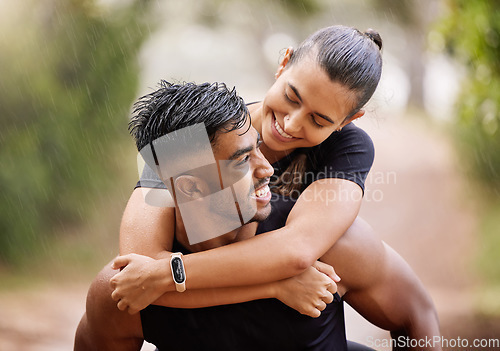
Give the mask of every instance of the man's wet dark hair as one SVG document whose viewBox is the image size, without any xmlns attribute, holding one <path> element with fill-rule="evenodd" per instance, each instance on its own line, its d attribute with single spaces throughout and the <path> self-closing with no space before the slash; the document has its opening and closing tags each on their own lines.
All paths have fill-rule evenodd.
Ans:
<svg viewBox="0 0 500 351">
<path fill-rule="evenodd" d="M 250 117 L 248 110 L 242 98 L 238 96 L 234 88 L 230 90 L 224 83 L 206 83 L 198 84 L 190 83 L 174 84 L 163 80 L 159 82 L 160 88 L 155 91 L 140 98 L 133 106 L 133 114 L 129 123 L 129 131 L 135 140 L 138 150 L 159 138 L 174 131 L 200 123 L 204 123 L 211 143 L 214 145 L 218 134 L 232 131 L 243 127 Z"/>
</svg>

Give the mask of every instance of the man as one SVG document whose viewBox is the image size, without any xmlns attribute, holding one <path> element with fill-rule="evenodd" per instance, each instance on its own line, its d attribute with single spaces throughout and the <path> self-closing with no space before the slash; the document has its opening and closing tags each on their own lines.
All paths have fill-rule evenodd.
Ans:
<svg viewBox="0 0 500 351">
<path fill-rule="evenodd" d="M 175 293 L 166 294 L 155 303 L 177 308 L 149 306 L 138 315 L 119 311 L 111 297 L 111 290 L 106 281 L 114 274 L 107 266 L 89 289 L 86 314 L 82 319 L 76 335 L 75 349 L 124 350 L 140 349 L 144 337 L 161 349 L 207 349 L 262 350 L 321 349 L 325 347 L 344 349 L 346 344 L 341 296 L 364 316 L 375 324 L 392 331 L 394 335 L 402 335 L 416 339 L 431 338 L 439 334 L 437 321 L 432 304 L 411 270 L 397 254 L 373 236 L 358 237 L 362 231 L 350 230 L 322 257 L 323 261 L 334 265 L 342 277 L 334 303 L 332 294 L 336 287 L 333 280 L 313 269 L 306 271 L 304 275 L 269 286 L 258 286 L 212 290 L 189 290 L 181 294 Z M 215 161 L 231 160 L 236 168 L 248 162 L 248 172 L 233 179 L 251 179 L 254 186 L 246 198 L 255 198 L 255 206 L 239 206 L 239 215 L 243 217 L 241 207 L 254 208 L 256 220 L 263 219 L 269 214 L 268 180 L 273 171 L 258 149 L 259 136 L 246 119 L 246 115 L 241 107 L 223 113 L 229 120 L 215 126 L 209 123 L 210 118 L 220 114 L 220 107 L 234 106 L 233 93 L 206 85 L 167 85 L 146 99 L 145 111 L 161 111 L 147 115 L 164 135 L 180 127 L 198 123 L 201 110 L 214 151 Z M 201 216 L 183 216 L 175 218 L 175 249 L 186 253 L 204 250 L 246 239 L 255 234 L 250 224 L 208 240 L 191 242 L 185 222 L 189 220 L 198 229 L 205 219 Z M 199 201 L 214 193 L 206 180 L 199 181 L 197 174 L 184 174 L 180 177 L 168 177 L 167 185 L 177 201 L 178 209 L 184 203 Z M 318 293 L 307 301 L 316 306 L 297 306 L 297 300 L 308 300 L 295 292 L 298 288 L 287 289 L 300 279 L 306 287 L 316 281 Z M 120 267 L 125 266 L 123 273 L 132 265 L 157 265 L 165 262 L 136 255 L 122 258 L 114 264 Z M 124 299 L 134 299 L 128 293 L 114 291 L 113 297 L 120 300 L 117 306 L 122 309 L 130 304 Z M 323 312 L 314 319 L 300 314 L 274 299 L 254 300 L 275 297 L 304 314 Z M 194 103 L 180 112 L 173 109 L 190 98 Z M 165 128 L 166 121 L 177 119 L 187 122 Z M 179 292 L 187 278 L 180 267 Z M 208 308 L 184 309 L 179 307 L 199 307 L 234 303 L 235 304 Z M 149 162 L 153 168 L 161 163 L 154 156 L 155 162 Z M 161 135 L 156 135 L 143 144 L 151 143 Z M 135 135 L 143 138 L 142 130 L 136 130 Z M 195 99 L 201 89 L 204 99 Z M 244 122 L 233 119 L 245 115 Z M 244 204 L 240 195 L 235 203 Z M 221 211 L 227 214 L 227 202 Z M 159 105 L 169 99 L 164 109 Z M 133 127 L 148 125 L 143 121 Z M 143 287 L 146 295 L 150 289 Z M 137 144 L 140 150 L 146 146 Z M 324 266 L 318 268 L 327 271 Z"/>
<path fill-rule="evenodd" d="M 241 227 L 241 218 L 252 216 L 252 221 L 264 220 L 270 213 L 268 182 L 274 170 L 259 151 L 260 137 L 250 123 L 246 106 L 234 91 L 228 91 L 224 85 L 190 84 L 175 86 L 163 82 L 163 87 L 146 98 L 148 106 L 141 106 L 141 100 L 135 105 L 139 111 L 142 107 L 159 110 L 169 109 L 156 123 L 162 125 L 161 132 L 157 135 L 144 136 L 145 130 L 137 127 L 138 119 L 130 127 L 144 142 L 138 142 L 138 147 L 149 166 L 163 176 L 164 181 L 168 186 L 184 219 L 176 223 L 176 238 L 178 242 L 194 251 L 205 250 L 254 236 L 252 232 Z M 115 273 L 108 264 L 103 270 L 90 288 L 87 300 L 87 310 L 77 331 L 75 349 L 102 350 L 134 350 L 139 348 L 143 341 L 143 328 L 140 316 L 120 312 L 112 299 L 108 281 Z M 331 279 L 312 268 L 309 274 L 320 278 L 318 287 L 323 288 L 323 295 L 331 294 L 325 301 L 332 301 L 336 286 Z M 249 289 L 242 289 L 243 296 L 237 302 L 272 296 L 265 291 L 249 295 Z M 230 209 L 237 203 L 237 230 L 227 231 L 227 226 L 222 226 L 221 221 L 234 222 L 234 212 Z M 203 227 L 208 227 L 207 234 L 217 232 L 224 234 L 208 239 L 199 237 Z M 182 210 L 187 203 L 197 211 L 192 220 Z M 159 199 L 157 194 L 145 193 L 150 201 L 163 201 L 167 205 L 170 200 Z M 200 296 L 195 294 L 192 298 L 201 304 Z M 228 188 L 231 194 L 229 198 L 222 193 Z M 182 297 L 189 297 L 194 292 L 186 292 Z M 191 236 L 187 227 L 193 228 Z M 221 191 L 221 181 L 224 186 Z"/>
</svg>

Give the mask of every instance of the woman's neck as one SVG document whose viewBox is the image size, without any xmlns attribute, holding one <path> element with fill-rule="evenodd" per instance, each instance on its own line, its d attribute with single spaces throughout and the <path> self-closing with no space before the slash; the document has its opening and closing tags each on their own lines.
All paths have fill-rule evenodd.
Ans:
<svg viewBox="0 0 500 351">
<path fill-rule="evenodd" d="M 289 154 L 295 150 L 293 149 L 285 150 L 281 151 L 271 150 L 266 144 L 264 139 L 261 145 L 260 149 L 263 154 L 270 163 L 273 163 L 278 161 Z M 262 102 L 249 106 L 249 110 L 251 117 L 252 121 L 252 125 L 259 133 L 262 138 Z"/>
</svg>

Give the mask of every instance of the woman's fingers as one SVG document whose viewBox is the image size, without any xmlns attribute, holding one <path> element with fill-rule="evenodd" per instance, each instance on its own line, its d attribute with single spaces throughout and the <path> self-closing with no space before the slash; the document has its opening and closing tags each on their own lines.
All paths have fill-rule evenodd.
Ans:
<svg viewBox="0 0 500 351">
<path fill-rule="evenodd" d="M 331 294 L 335 294 L 336 293 L 338 289 L 337 284 L 333 283 L 332 283 L 328 285 L 327 284 L 327 289 Z"/>
<path fill-rule="evenodd" d="M 324 302 L 328 304 L 333 302 L 334 298 L 333 294 L 329 291 L 328 291 L 324 297 L 322 299 Z"/>
<path fill-rule="evenodd" d="M 126 311 L 127 307 L 128 309 L 128 304 L 123 300 L 119 300 L 121 301 L 118 301 L 117 305 L 118 309 L 122 311 Z"/>
<path fill-rule="evenodd" d="M 129 255 L 120 256 L 116 257 L 113 261 L 111 268 L 116 270 L 119 269 L 120 269 L 128 265 L 130 262 L 133 256 L 133 254 L 127 254 Z"/>
<path fill-rule="evenodd" d="M 117 290 L 114 290 L 111 295 L 111 297 L 114 301 L 118 301 L 122 298 L 121 294 L 119 294 Z"/>
<path fill-rule="evenodd" d="M 324 301 L 320 300 L 313 305 L 315 306 L 310 306 L 306 312 L 302 314 L 304 314 L 314 318 L 318 318 L 321 314 L 321 312 L 325 309 L 327 305 Z"/>
<path fill-rule="evenodd" d="M 334 282 L 339 282 L 341 279 L 336 273 L 333 267 L 328 264 L 324 263 L 320 261 L 316 261 L 313 265 L 313 267 L 317 269 L 317 270 L 331 278 Z"/>
<path fill-rule="evenodd" d="M 320 310 L 318 311 L 323 311 L 326 307 L 327 305 L 323 300 L 319 300 L 316 304 L 316 309 Z"/>
<path fill-rule="evenodd" d="M 314 318 L 318 318 L 321 314 L 321 311 L 316 308 L 311 308 L 311 309 L 308 313 L 304 313 L 307 315 Z"/>
</svg>

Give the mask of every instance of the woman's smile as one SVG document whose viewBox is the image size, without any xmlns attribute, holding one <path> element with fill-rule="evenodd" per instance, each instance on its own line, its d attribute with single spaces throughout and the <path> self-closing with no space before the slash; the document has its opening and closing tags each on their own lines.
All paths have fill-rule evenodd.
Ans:
<svg viewBox="0 0 500 351">
<path fill-rule="evenodd" d="M 285 132 L 281 126 L 280 125 L 273 113 L 271 121 L 272 128 L 272 132 L 273 136 L 282 142 L 289 142 L 294 141 L 300 139 L 293 136 Z"/>
</svg>

